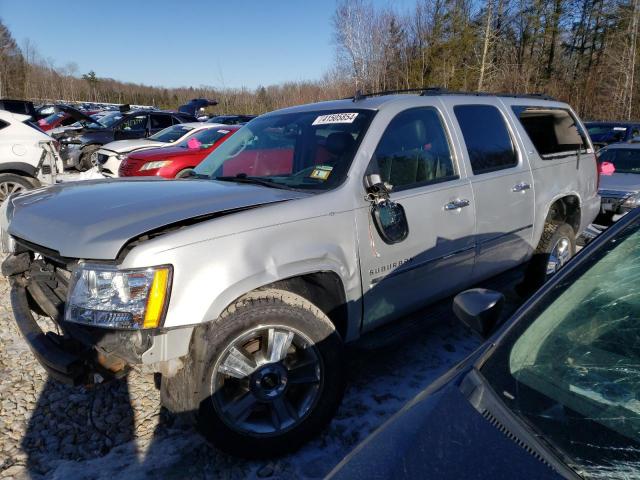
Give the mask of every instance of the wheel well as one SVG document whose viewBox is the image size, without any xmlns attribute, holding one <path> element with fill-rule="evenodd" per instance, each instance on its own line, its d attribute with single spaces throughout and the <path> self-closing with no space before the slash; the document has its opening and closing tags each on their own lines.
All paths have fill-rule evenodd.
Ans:
<svg viewBox="0 0 640 480">
<path fill-rule="evenodd" d="M 267 288 L 276 288 L 286 290 L 301 296 L 315 305 L 327 315 L 340 335 L 344 338 L 347 332 L 348 324 L 348 317 L 346 301 L 343 284 L 338 275 L 333 272 L 318 272 L 285 279 L 264 286 Z"/>
<path fill-rule="evenodd" d="M 580 226 L 581 216 L 580 202 L 578 197 L 574 195 L 569 195 L 556 200 L 550 207 L 546 218 L 546 222 L 567 222 L 574 230 L 577 233 Z"/>
</svg>

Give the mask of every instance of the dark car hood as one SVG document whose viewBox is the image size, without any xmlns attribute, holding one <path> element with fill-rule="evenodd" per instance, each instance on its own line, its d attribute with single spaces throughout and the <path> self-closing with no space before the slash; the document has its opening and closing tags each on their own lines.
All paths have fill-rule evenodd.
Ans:
<svg viewBox="0 0 640 480">
<path fill-rule="evenodd" d="M 328 478 L 332 480 L 371 479 L 417 479 L 422 478 L 445 479 L 502 479 L 513 478 L 558 479 L 562 477 L 507 437 L 480 414 L 467 400 L 454 382 L 450 382 L 443 389 L 406 407 L 343 461 Z"/>
<path fill-rule="evenodd" d="M 18 238 L 56 251 L 64 257 L 87 259 L 115 259 L 122 248 L 128 241 L 150 231 L 188 219 L 238 209 L 303 197 L 308 194 L 253 185 L 201 180 L 166 181 L 146 178 L 139 179 L 86 181 L 56 185 L 24 194 L 12 199 L 13 209 L 9 225 L 9 233 Z"/>
<path fill-rule="evenodd" d="M 640 174 L 620 173 L 615 173 L 611 175 L 600 175 L 600 190 L 608 190 L 628 192 L 635 192 L 640 191 Z"/>
</svg>

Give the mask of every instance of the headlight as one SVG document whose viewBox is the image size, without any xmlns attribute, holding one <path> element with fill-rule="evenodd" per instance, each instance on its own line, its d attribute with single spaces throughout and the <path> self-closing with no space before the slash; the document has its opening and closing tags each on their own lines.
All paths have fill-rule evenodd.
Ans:
<svg viewBox="0 0 640 480">
<path fill-rule="evenodd" d="M 166 312 L 172 280 L 172 267 L 168 266 L 153 267 L 141 269 L 120 270 L 115 267 L 98 265 L 81 264 L 73 273 L 70 288 L 70 292 L 65 312 L 65 321 L 109 328 L 136 329 L 159 327 Z"/>
<path fill-rule="evenodd" d="M 631 195 L 626 198 L 622 205 L 623 207 L 632 209 L 637 207 L 640 206 L 640 193 L 636 193 Z"/>
<path fill-rule="evenodd" d="M 116 157 L 119 161 L 122 161 L 126 159 L 128 155 L 126 154 L 117 154 Z"/>
<path fill-rule="evenodd" d="M 143 165 L 140 170 L 151 170 L 158 169 L 171 164 L 173 162 L 170 160 L 166 160 L 162 161 L 157 161 L 149 162 Z"/>
</svg>

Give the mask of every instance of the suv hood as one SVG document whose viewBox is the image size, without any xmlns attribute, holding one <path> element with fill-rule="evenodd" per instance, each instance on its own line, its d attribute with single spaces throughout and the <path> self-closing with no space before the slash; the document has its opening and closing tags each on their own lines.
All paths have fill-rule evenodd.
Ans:
<svg viewBox="0 0 640 480">
<path fill-rule="evenodd" d="M 600 175 L 600 183 L 599 190 L 609 190 L 625 192 L 635 192 L 640 191 L 640 174 L 620 173 L 615 173 L 611 175 Z"/>
<path fill-rule="evenodd" d="M 13 236 L 55 251 L 64 257 L 100 260 L 114 260 L 128 241 L 149 232 L 181 221 L 218 213 L 304 197 L 309 194 L 254 185 L 206 180 L 177 180 L 146 179 L 139 179 L 86 181 L 60 184 L 26 193 L 10 199 L 8 232 Z"/>
<path fill-rule="evenodd" d="M 124 153 L 143 148 L 160 148 L 166 145 L 170 145 L 172 144 L 147 139 L 146 137 L 141 139 L 119 140 L 106 144 L 102 149 L 120 153 Z"/>
</svg>

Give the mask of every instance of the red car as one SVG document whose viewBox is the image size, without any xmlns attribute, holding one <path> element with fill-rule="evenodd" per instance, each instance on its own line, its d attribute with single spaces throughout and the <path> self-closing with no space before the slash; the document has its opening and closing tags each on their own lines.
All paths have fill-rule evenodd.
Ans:
<svg viewBox="0 0 640 480">
<path fill-rule="evenodd" d="M 186 171 L 195 167 L 208 155 L 243 126 L 240 125 L 220 125 L 212 128 L 200 131 L 174 146 L 142 150 L 138 152 L 132 152 L 121 162 L 118 173 L 120 177 L 141 176 L 161 176 L 165 178 L 180 178 Z"/>
<path fill-rule="evenodd" d="M 53 129 L 58 127 L 67 126 L 71 125 L 78 120 L 74 118 L 69 114 L 61 111 L 58 111 L 44 118 L 40 119 L 37 123 L 40 128 L 45 132 Z M 88 116 L 96 113 L 99 111 L 88 111 L 90 112 L 85 112 Z"/>
</svg>

